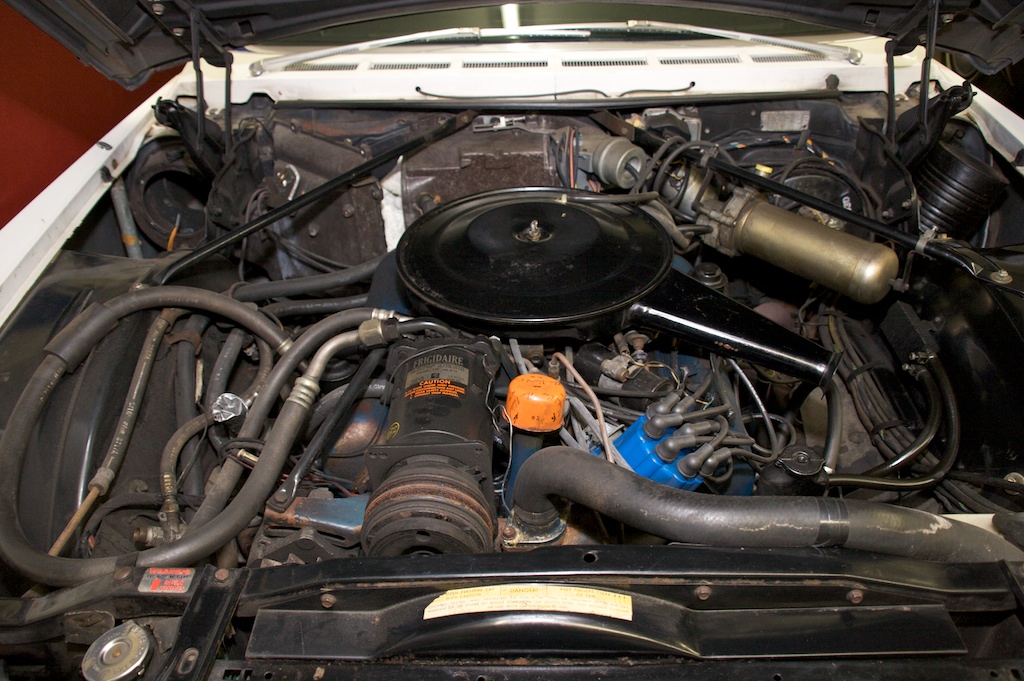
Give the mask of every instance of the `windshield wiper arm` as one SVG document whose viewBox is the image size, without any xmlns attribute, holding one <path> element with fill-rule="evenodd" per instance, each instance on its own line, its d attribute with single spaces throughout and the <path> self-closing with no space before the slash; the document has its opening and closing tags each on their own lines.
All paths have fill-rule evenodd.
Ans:
<svg viewBox="0 0 1024 681">
<path fill-rule="evenodd" d="M 604 32 L 623 32 L 640 35 L 647 34 L 662 36 L 667 35 L 683 35 L 688 34 L 709 36 L 800 51 L 819 55 L 826 59 L 849 62 L 853 64 L 859 64 L 863 56 L 860 51 L 852 48 L 743 32 L 692 25 L 644 20 L 631 20 L 624 22 L 610 22 L 587 24 L 564 24 L 539 27 L 554 30 L 586 30 L 597 36 Z"/>
<path fill-rule="evenodd" d="M 250 67 L 251 75 L 258 76 L 268 72 L 279 71 L 298 64 L 339 55 L 363 52 L 379 48 L 422 42 L 433 42 L 453 39 L 468 38 L 476 39 L 500 37 L 516 38 L 521 37 L 532 37 L 586 39 L 591 35 L 588 28 L 536 26 L 538 27 L 497 28 L 462 27 L 427 31 L 327 48 L 267 59 L 254 62 Z"/>
<path fill-rule="evenodd" d="M 796 50 L 820 55 L 828 59 L 846 61 L 855 64 L 860 63 L 863 55 L 859 50 L 851 48 L 742 32 L 729 30 L 717 29 L 693 25 L 641 20 L 632 20 L 625 23 L 629 29 L 656 29 L 660 32 L 687 33 L 697 34 Z"/>
<path fill-rule="evenodd" d="M 685 34 L 703 35 L 788 49 L 819 55 L 827 59 L 845 61 L 855 64 L 861 62 L 862 54 L 859 50 L 831 45 L 693 25 L 641 20 L 632 20 L 625 22 L 611 22 L 588 24 L 567 24 L 526 27 L 492 28 L 466 27 L 433 30 L 321 49 L 257 61 L 249 67 L 253 76 L 324 58 L 367 51 L 379 48 L 422 42 L 433 42 L 464 38 L 478 39 L 493 38 L 528 38 L 533 37 L 583 39 L 590 38 L 592 34 L 607 31 L 624 31 L 628 33 Z"/>
</svg>

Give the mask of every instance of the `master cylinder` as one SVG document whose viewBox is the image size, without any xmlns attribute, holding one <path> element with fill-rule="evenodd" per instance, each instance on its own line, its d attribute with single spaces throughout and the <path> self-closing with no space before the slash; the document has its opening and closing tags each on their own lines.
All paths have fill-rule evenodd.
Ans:
<svg viewBox="0 0 1024 681">
<path fill-rule="evenodd" d="M 383 443 L 368 449 L 367 462 L 373 494 L 367 506 L 361 534 L 364 551 L 369 555 L 388 556 L 424 553 L 478 553 L 492 550 L 495 530 L 496 505 L 492 479 L 492 449 L 494 427 L 488 402 L 501 355 L 488 340 L 431 340 L 396 344 L 388 357 L 388 372 L 391 377 L 391 400 Z"/>
</svg>

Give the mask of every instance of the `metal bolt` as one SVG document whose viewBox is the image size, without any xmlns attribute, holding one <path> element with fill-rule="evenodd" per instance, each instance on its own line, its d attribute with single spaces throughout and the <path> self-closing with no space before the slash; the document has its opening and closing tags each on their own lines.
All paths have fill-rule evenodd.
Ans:
<svg viewBox="0 0 1024 681">
<path fill-rule="evenodd" d="M 344 218 L 351 218 L 355 213 L 355 208 L 350 204 L 345 204 L 342 209 L 342 214 Z"/>
<path fill-rule="evenodd" d="M 942 23 L 947 24 L 952 22 L 955 18 L 955 14 L 949 13 L 945 13 L 940 15 L 940 20 L 941 18 Z"/>
<path fill-rule="evenodd" d="M 182 37 L 184 34 L 184 28 L 178 27 L 172 29 L 172 34 L 176 36 L 177 37 Z"/>
<path fill-rule="evenodd" d="M 864 592 L 859 589 L 854 589 L 849 591 L 847 595 L 847 599 L 850 603 L 855 605 L 859 604 L 863 601 L 864 597 Z"/>
<path fill-rule="evenodd" d="M 332 608 L 336 602 L 336 598 L 331 594 L 324 594 L 320 597 L 320 601 L 323 608 L 328 609 Z"/>
<path fill-rule="evenodd" d="M 510 525 L 507 525 L 502 528 L 501 534 L 502 538 L 507 539 L 514 539 L 517 534 L 516 529 Z"/>
<path fill-rule="evenodd" d="M 151 6 L 152 11 L 156 16 L 160 16 L 164 14 L 165 8 L 164 3 L 153 3 Z"/>
<path fill-rule="evenodd" d="M 990 273 L 990 278 L 993 282 L 1001 284 L 1008 284 L 1013 280 L 1011 275 L 1005 270 L 1000 270 Z"/>
<path fill-rule="evenodd" d="M 708 586 L 698 586 L 694 591 L 695 596 L 701 601 L 705 601 L 709 599 L 712 594 L 712 589 Z"/>
<path fill-rule="evenodd" d="M 230 571 L 225 568 L 221 568 L 215 572 L 214 576 L 217 581 L 223 582 L 228 580 L 230 576 Z"/>
<path fill-rule="evenodd" d="M 311 238 L 315 238 L 319 232 L 319 226 L 315 224 L 310 224 L 307 229 L 307 233 Z"/>
<path fill-rule="evenodd" d="M 176 668 L 176 670 L 181 677 L 187 675 L 194 669 L 199 656 L 199 650 L 194 647 L 190 647 L 183 652 Z"/>
<path fill-rule="evenodd" d="M 118 582 L 123 582 L 130 578 L 132 574 L 132 568 L 125 566 L 116 569 L 113 575 L 114 580 Z"/>
<path fill-rule="evenodd" d="M 537 220 L 533 220 L 523 234 L 526 239 L 533 242 L 539 241 L 543 236 L 543 232 L 541 229 Z"/>
<path fill-rule="evenodd" d="M 1011 472 L 1004 476 L 1004 479 L 1009 482 L 1024 485 L 1024 474 L 1017 472 Z M 1018 494 L 1016 491 L 1008 490 L 1007 491 L 1008 494 L 1016 496 Z"/>
</svg>

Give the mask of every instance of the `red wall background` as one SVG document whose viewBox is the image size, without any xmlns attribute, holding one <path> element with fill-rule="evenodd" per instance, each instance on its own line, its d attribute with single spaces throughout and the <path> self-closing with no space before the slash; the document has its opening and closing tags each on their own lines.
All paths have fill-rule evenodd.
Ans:
<svg viewBox="0 0 1024 681">
<path fill-rule="evenodd" d="M 5 4 L 0 1 L 0 41 L 5 57 L 0 68 L 0 225 L 4 225 L 85 151 L 169 78 L 171 73 L 158 74 L 139 89 L 129 92 L 80 62 L 68 51 Z"/>
</svg>

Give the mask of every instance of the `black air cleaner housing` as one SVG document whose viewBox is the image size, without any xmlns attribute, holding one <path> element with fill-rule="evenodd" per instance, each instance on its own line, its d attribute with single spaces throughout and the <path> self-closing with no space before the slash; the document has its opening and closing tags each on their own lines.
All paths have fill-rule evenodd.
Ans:
<svg viewBox="0 0 1024 681">
<path fill-rule="evenodd" d="M 430 307 L 459 317 L 468 327 L 482 330 L 543 328 L 548 335 L 554 326 L 573 335 L 579 334 L 579 325 L 629 305 L 656 287 L 669 272 L 673 250 L 665 229 L 636 206 L 583 202 L 584 193 L 547 189 L 518 189 L 485 193 L 455 201 L 425 215 L 407 232 L 398 248 L 398 272 L 407 289 Z"/>
</svg>

